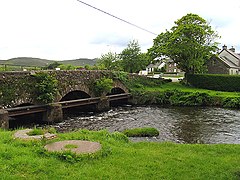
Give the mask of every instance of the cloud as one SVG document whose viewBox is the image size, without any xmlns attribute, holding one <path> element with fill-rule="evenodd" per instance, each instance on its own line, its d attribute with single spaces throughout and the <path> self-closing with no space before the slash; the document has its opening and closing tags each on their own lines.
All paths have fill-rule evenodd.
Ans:
<svg viewBox="0 0 240 180">
<path fill-rule="evenodd" d="M 98 57 L 109 50 L 113 51 L 120 52 L 125 48 L 130 40 L 138 40 L 143 52 L 152 46 L 153 40 L 156 36 L 139 29 L 107 15 L 93 9 L 74 0 L 33 0 L 8 0 L 6 1 L 0 0 L 0 20 L 1 24 L 0 35 L 0 59 L 5 59 L 17 56 L 30 56 L 53 59 L 71 59 L 83 57 L 87 57 L 91 58 Z M 239 0 L 229 0 L 224 3 L 218 0 L 192 0 L 190 3 L 189 0 L 174 0 L 162 1 L 150 0 L 146 1 L 132 0 L 118 0 L 114 1 L 104 0 L 85 0 L 84 2 L 88 3 L 130 22 L 155 33 L 159 34 L 172 27 L 175 21 L 188 13 L 196 13 L 211 23 L 212 27 L 216 29 L 222 37 L 219 43 L 239 46 L 240 38 L 239 32 L 240 2 Z"/>
</svg>

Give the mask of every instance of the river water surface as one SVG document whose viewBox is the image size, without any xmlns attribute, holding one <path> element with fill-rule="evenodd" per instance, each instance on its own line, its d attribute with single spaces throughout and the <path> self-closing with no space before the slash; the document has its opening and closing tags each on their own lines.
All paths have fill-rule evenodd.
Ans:
<svg viewBox="0 0 240 180">
<path fill-rule="evenodd" d="M 102 113 L 96 114 L 92 113 L 67 116 L 64 121 L 53 125 L 58 131 L 63 132 L 70 131 L 83 128 L 91 130 L 97 130 L 106 129 L 111 132 L 118 131 L 123 131 L 124 129 L 142 127 L 154 127 L 158 129 L 160 133 L 159 136 L 151 138 L 131 138 L 135 141 L 143 140 L 152 141 L 168 141 L 180 143 L 203 143 L 210 144 L 215 143 L 240 144 L 240 111 L 220 108 L 182 107 L 171 107 L 166 108 L 155 106 L 145 106 L 143 107 L 129 106 L 118 107 Z"/>
</svg>

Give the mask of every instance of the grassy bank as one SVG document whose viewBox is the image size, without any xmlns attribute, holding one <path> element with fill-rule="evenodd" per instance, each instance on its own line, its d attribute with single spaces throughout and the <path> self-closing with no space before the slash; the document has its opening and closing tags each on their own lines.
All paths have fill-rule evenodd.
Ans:
<svg viewBox="0 0 240 180">
<path fill-rule="evenodd" d="M 131 92 L 133 96 L 132 102 L 135 104 L 155 104 L 162 105 L 185 106 L 214 106 L 232 108 L 240 108 L 240 92 L 227 92 L 202 89 L 186 86 L 176 82 L 171 82 L 169 83 L 164 83 L 160 85 L 150 86 L 143 86 L 139 88 L 138 87 L 132 88 Z"/>
<path fill-rule="evenodd" d="M 144 87 L 144 90 L 149 91 L 157 91 L 162 92 L 168 90 L 172 90 L 176 89 L 185 92 L 195 92 L 206 93 L 212 96 L 227 97 L 240 97 L 240 92 L 231 92 L 217 91 L 204 89 L 196 88 L 188 86 L 183 85 L 177 82 L 169 82 L 171 83 L 166 83 L 162 85 L 157 87 L 158 86 L 152 87 Z"/>
<path fill-rule="evenodd" d="M 240 149 L 240 145 L 194 145 L 184 144 L 162 143 L 146 143 L 148 142 L 135 143 L 129 142 L 124 135 L 117 133 L 111 134 L 105 131 L 93 132 L 84 130 L 65 134 L 59 134 L 57 140 L 76 139 L 80 139 L 96 141 L 100 142 L 103 146 L 103 153 L 95 156 L 86 156 L 76 160 L 74 156 L 68 155 L 51 154 L 44 151 L 43 147 L 48 141 L 28 141 L 14 140 L 12 137 L 13 132 L 7 131 L 0 131 L 0 175 L 1 179 L 240 179 L 240 158 L 239 153 Z"/>
</svg>

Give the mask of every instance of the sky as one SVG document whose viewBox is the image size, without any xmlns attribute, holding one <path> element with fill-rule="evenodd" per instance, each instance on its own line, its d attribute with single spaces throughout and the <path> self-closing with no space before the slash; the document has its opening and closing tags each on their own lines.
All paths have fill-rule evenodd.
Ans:
<svg viewBox="0 0 240 180">
<path fill-rule="evenodd" d="M 240 53 L 240 0 L 177 0 L 82 0 L 86 3 L 105 11 L 154 33 L 153 34 L 130 25 L 85 5 L 77 0 L 0 0 L 0 59 L 4 60 L 17 57 L 34 57 L 55 60 L 67 60 L 81 58 L 97 58 L 106 53 L 111 52 L 119 53 L 126 48 L 128 43 L 133 40 L 137 40 L 143 53 L 153 45 L 153 40 L 157 35 L 174 26 L 174 22 L 189 13 L 197 14 L 209 22 L 212 27 L 222 37 L 218 41 L 222 47 L 225 43 L 229 48 L 233 46 Z"/>
</svg>

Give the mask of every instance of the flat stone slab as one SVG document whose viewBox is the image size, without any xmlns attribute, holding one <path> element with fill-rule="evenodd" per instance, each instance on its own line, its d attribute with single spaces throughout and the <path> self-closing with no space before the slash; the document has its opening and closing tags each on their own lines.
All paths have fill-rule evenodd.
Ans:
<svg viewBox="0 0 240 180">
<path fill-rule="evenodd" d="M 78 154 L 94 153 L 98 151 L 102 148 L 100 143 L 96 142 L 87 141 L 77 140 L 64 140 L 66 141 L 61 141 L 48 144 L 44 147 L 47 150 L 51 152 L 55 152 L 70 151 L 75 153 Z M 72 149 L 71 147 L 72 145 Z M 69 147 L 71 148 L 68 148 Z"/>
<path fill-rule="evenodd" d="M 14 134 L 14 138 L 17 138 L 27 140 L 36 140 L 40 139 L 39 140 L 44 138 L 48 139 L 52 139 L 57 137 L 56 136 L 55 134 L 47 133 L 43 134 L 45 135 L 36 135 L 30 136 L 26 133 L 28 133 L 34 129 L 25 129 L 23 130 L 19 130 Z"/>
</svg>

